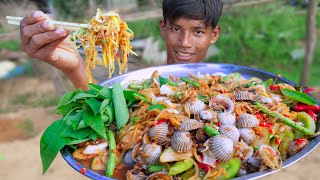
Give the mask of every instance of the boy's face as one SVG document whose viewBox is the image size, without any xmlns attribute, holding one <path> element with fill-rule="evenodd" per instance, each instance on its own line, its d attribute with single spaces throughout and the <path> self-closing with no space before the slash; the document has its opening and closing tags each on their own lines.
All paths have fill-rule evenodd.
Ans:
<svg viewBox="0 0 320 180">
<path fill-rule="evenodd" d="M 209 45 L 215 43 L 219 36 L 220 32 L 220 27 L 217 26 L 214 30 L 211 26 L 205 26 L 204 20 L 199 20 L 180 18 L 171 23 L 168 19 L 165 24 L 164 21 L 160 21 L 160 29 L 162 37 L 165 39 L 167 47 L 167 64 L 186 63 L 191 63 L 202 62 L 204 59 Z"/>
</svg>

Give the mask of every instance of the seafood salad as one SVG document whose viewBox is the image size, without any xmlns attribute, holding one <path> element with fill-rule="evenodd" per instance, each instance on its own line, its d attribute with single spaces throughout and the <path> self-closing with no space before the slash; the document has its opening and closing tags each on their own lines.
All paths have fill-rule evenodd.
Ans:
<svg viewBox="0 0 320 180">
<path fill-rule="evenodd" d="M 278 169 L 282 167 L 282 162 L 295 154 L 308 145 L 310 139 L 316 135 L 316 127 L 317 115 L 320 111 L 316 101 L 305 92 L 305 88 L 295 87 L 289 84 L 276 82 L 277 80 L 270 79 L 265 81 L 255 78 L 245 79 L 238 72 L 226 75 L 198 74 L 189 74 L 189 77 L 162 77 L 156 70 L 149 79 L 142 81 L 131 81 L 123 91 L 123 95 L 128 112 L 128 120 L 119 127 L 118 115 L 115 120 L 104 124 L 107 132 L 105 138 L 101 134 L 93 138 L 88 138 L 80 143 L 71 143 L 74 150 L 73 157 L 90 168 L 111 177 L 120 179 L 228 179 L 241 176 L 269 168 Z M 117 103 L 113 102 L 114 110 L 117 114 Z"/>
</svg>

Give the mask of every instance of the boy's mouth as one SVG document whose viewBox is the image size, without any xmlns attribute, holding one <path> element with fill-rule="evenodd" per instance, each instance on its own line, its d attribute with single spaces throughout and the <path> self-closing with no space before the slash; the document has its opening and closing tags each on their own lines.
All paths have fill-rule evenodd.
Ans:
<svg viewBox="0 0 320 180">
<path fill-rule="evenodd" d="M 187 60 L 191 59 L 191 57 L 196 53 L 184 52 L 180 51 L 176 51 L 175 53 L 177 58 L 182 61 L 189 61 Z"/>
</svg>

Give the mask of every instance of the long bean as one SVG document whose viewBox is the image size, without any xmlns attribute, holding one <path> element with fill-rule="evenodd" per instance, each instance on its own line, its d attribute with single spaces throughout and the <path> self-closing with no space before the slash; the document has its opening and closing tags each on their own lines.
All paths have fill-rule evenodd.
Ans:
<svg viewBox="0 0 320 180">
<path fill-rule="evenodd" d="M 254 102 L 253 104 L 262 112 L 270 116 L 271 117 L 275 118 L 277 117 L 281 119 L 281 122 L 305 134 L 313 136 L 314 134 L 315 133 L 306 128 L 300 125 L 299 125 L 290 119 L 286 117 L 279 113 L 273 111 L 269 109 L 263 105 L 258 102 Z"/>
<path fill-rule="evenodd" d="M 217 130 L 210 126 L 206 125 L 203 127 L 204 132 L 209 136 L 212 137 L 220 134 Z"/>
<path fill-rule="evenodd" d="M 196 87 L 200 87 L 200 84 L 188 78 L 184 77 L 182 77 L 181 80 L 187 83 L 189 83 L 194 86 Z"/>
<path fill-rule="evenodd" d="M 116 160 L 116 154 L 115 152 L 116 148 L 116 144 L 114 134 L 111 130 L 108 130 L 107 133 L 107 138 L 109 142 L 109 158 L 107 164 L 106 172 L 106 176 L 111 177 L 113 176 L 114 168 L 115 170 Z"/>
</svg>

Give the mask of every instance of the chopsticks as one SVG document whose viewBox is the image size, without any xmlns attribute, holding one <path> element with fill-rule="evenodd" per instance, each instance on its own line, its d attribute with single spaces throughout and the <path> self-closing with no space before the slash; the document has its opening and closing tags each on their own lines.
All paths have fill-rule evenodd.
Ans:
<svg viewBox="0 0 320 180">
<path fill-rule="evenodd" d="M 89 26 L 88 24 L 84 24 L 68 22 L 56 21 L 48 20 L 48 22 L 56 26 L 62 27 L 69 30 L 85 29 L 89 28 Z M 6 16 L 6 17 L 8 24 L 16 25 L 20 26 L 20 21 L 24 18 L 22 17 Z"/>
</svg>

